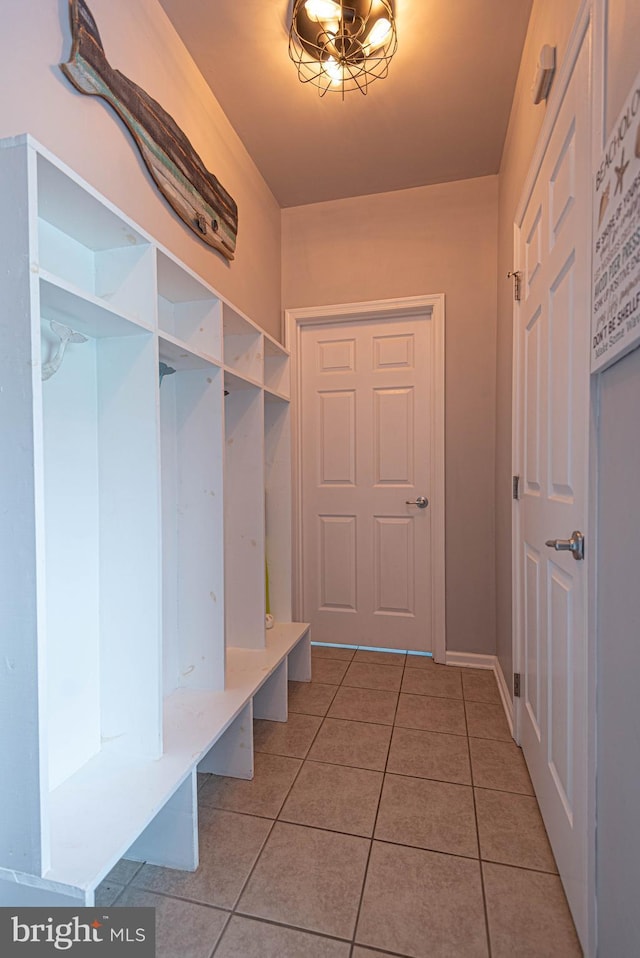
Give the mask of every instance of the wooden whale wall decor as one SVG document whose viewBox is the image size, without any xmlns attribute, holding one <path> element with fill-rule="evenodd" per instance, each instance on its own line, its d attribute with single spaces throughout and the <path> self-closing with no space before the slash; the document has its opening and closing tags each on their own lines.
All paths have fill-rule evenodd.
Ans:
<svg viewBox="0 0 640 958">
<path fill-rule="evenodd" d="M 70 0 L 70 14 L 73 44 L 69 61 L 60 65 L 61 70 L 80 92 L 104 98 L 120 116 L 131 133 L 149 171 L 161 192 L 182 220 L 206 243 L 217 250 L 230 260 L 234 258 L 238 221 L 237 205 L 230 195 L 224 190 L 214 175 L 210 173 L 186 136 L 167 112 L 143 90 L 108 63 L 96 23 L 84 0 Z"/>
</svg>

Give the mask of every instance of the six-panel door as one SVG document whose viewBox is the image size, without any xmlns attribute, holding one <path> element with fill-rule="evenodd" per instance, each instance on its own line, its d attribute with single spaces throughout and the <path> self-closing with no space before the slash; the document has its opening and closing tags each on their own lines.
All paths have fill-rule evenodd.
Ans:
<svg viewBox="0 0 640 958">
<path fill-rule="evenodd" d="M 430 381 L 432 358 L 432 329 L 427 317 L 378 321 L 357 321 L 306 327 L 302 335 L 302 448 L 304 611 L 315 641 L 429 651 L 431 647 L 430 509 L 413 504 L 420 496 L 430 497 L 430 465 L 428 459 L 431 426 Z"/>
</svg>

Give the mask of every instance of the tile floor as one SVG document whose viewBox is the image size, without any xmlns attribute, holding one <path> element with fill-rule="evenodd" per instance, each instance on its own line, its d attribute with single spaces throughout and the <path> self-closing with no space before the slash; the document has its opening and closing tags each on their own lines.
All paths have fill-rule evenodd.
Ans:
<svg viewBox="0 0 640 958">
<path fill-rule="evenodd" d="M 158 958 L 382 958 L 386 955 L 419 958 L 569 958 L 581 953 L 521 752 L 511 740 L 492 673 L 434 665 L 428 658 L 313 646 L 313 683 L 291 683 L 288 723 L 255 722 L 256 777 L 250 782 L 205 775 L 200 788 L 201 866 L 192 874 L 122 860 L 99 889 L 98 902 L 105 905 L 153 905 L 157 910 Z"/>
</svg>

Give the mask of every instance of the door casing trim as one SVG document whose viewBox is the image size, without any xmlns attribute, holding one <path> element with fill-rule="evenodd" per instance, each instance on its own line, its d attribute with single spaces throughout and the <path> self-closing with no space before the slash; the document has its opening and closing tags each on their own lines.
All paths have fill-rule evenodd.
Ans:
<svg viewBox="0 0 640 958">
<path fill-rule="evenodd" d="M 430 505 L 432 511 L 431 562 L 433 656 L 436 662 L 446 663 L 445 558 L 445 294 L 429 295 L 312 307 L 286 309 L 284 315 L 284 342 L 291 355 L 292 485 L 293 497 L 292 535 L 293 605 L 294 619 L 299 619 L 302 611 L 303 556 L 302 551 L 302 499 L 301 476 L 302 441 L 299 411 L 301 394 L 301 370 L 299 361 L 302 330 L 307 326 L 414 317 L 426 313 L 433 324 L 433 380 L 431 384 L 432 420 L 430 459 L 432 474 Z"/>
</svg>

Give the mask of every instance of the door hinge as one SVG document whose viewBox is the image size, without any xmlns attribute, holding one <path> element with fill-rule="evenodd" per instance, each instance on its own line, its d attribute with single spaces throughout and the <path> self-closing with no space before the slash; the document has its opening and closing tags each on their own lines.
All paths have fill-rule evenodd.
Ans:
<svg viewBox="0 0 640 958">
<path fill-rule="evenodd" d="M 521 691 L 520 693 L 521 679 L 520 673 L 513 673 L 513 691 L 514 697 L 520 697 Z"/>
<path fill-rule="evenodd" d="M 518 270 L 514 270 L 507 273 L 507 278 L 513 278 L 514 301 L 520 302 L 521 296 L 521 272 Z"/>
<path fill-rule="evenodd" d="M 512 496 L 513 500 L 519 500 L 520 484 L 520 475 L 512 475 Z"/>
</svg>

